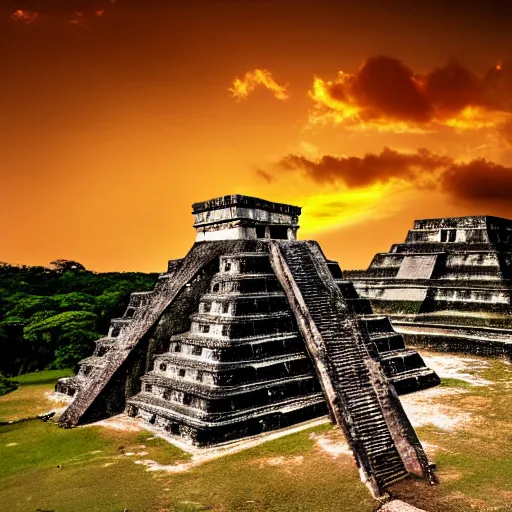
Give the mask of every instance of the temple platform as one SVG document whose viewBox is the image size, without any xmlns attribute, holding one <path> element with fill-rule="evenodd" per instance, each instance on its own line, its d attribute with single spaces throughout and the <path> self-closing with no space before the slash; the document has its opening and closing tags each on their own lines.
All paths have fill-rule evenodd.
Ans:
<svg viewBox="0 0 512 512">
<path fill-rule="evenodd" d="M 344 277 L 351 280 L 359 295 L 370 300 L 374 312 L 388 315 L 396 331 L 403 335 L 408 343 L 433 349 L 446 350 L 491 356 L 510 356 L 510 341 L 512 334 L 512 221 L 490 216 L 473 216 L 469 217 L 416 220 L 404 243 L 392 245 L 388 253 L 377 253 L 366 271 L 344 271 Z"/>
</svg>

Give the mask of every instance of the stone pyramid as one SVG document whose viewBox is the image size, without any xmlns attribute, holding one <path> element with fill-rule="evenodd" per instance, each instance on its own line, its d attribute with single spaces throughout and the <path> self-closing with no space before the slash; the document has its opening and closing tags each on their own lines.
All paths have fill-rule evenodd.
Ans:
<svg viewBox="0 0 512 512">
<path fill-rule="evenodd" d="M 123 318 L 113 320 L 108 336 L 98 340 L 94 355 L 82 361 L 77 376 L 59 381 L 56 390 L 74 395 L 74 399 L 59 421 L 69 427 L 101 419 L 124 411 L 202 447 L 288 426 L 329 413 L 333 421 L 344 431 L 364 480 L 377 496 L 391 483 L 412 474 L 433 479 L 426 456 L 396 396 L 439 384 L 437 375 L 426 367 L 419 353 L 405 348 L 403 338 L 393 330 L 388 318 L 374 315 L 368 300 L 360 298 L 351 283 L 345 280 L 337 262 L 327 260 L 316 242 L 295 240 L 301 208 L 240 195 L 229 195 L 193 205 L 197 241 L 183 259 L 171 261 L 152 292 L 133 294 Z"/>
<path fill-rule="evenodd" d="M 512 221 L 492 216 L 470 216 L 463 217 L 416 220 L 404 243 L 394 244 L 388 252 L 376 254 L 367 270 L 344 273 L 353 281 L 359 295 L 371 300 L 374 310 L 392 317 L 395 328 L 411 342 L 443 350 L 451 350 L 484 355 L 512 355 Z"/>
</svg>

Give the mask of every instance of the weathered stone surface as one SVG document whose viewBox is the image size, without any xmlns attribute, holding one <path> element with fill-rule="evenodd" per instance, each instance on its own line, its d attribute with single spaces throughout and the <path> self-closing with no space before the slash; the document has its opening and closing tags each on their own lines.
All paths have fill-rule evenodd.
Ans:
<svg viewBox="0 0 512 512">
<path fill-rule="evenodd" d="M 113 333 L 118 341 L 102 357 L 102 362 L 82 384 L 73 402 L 59 419 L 61 423 L 67 425 L 75 425 L 82 422 L 100 419 L 120 412 L 124 409 L 127 398 L 140 388 L 139 380 L 145 372 L 154 352 L 155 339 L 150 334 L 163 314 L 179 297 L 180 292 L 189 293 L 187 288 L 195 288 L 199 282 L 197 278 L 207 265 L 227 248 L 214 243 L 195 244 L 173 276 L 162 276 L 154 290 L 144 298 L 144 307 L 140 307 L 132 318 L 131 322 L 118 332 Z M 236 247 L 237 242 L 231 242 L 231 247 Z M 230 244 L 226 244 L 229 251 Z"/>
<path fill-rule="evenodd" d="M 220 257 L 218 271 L 211 279 L 208 290 L 201 296 L 195 313 L 190 316 L 190 328 L 186 332 L 171 336 L 168 350 L 155 358 L 153 368 L 142 379 L 142 391 L 129 400 L 129 413 L 161 426 L 174 433 L 181 434 L 183 426 L 187 426 L 187 435 L 197 445 L 207 445 L 290 425 L 299 421 L 326 414 L 327 410 L 324 398 L 284 294 L 271 270 L 268 253 L 268 242 L 246 241 L 244 245 L 248 250 L 258 248 L 261 252 L 231 253 Z"/>
<path fill-rule="evenodd" d="M 427 460 L 396 395 L 438 385 L 438 376 L 426 367 L 419 353 L 407 349 L 387 318 L 373 315 L 369 301 L 360 297 L 351 282 L 345 280 L 337 263 L 327 260 L 316 243 L 295 241 L 299 208 L 241 196 L 227 196 L 194 205 L 199 240 L 213 240 L 196 243 L 185 258 L 169 262 L 168 272 L 161 276 L 153 292 L 133 294 L 123 318 L 113 320 L 108 335 L 98 341 L 94 354 L 83 361 L 76 377 L 59 381 L 57 389 L 76 396 L 61 418 L 61 424 L 71 426 L 107 417 L 123 410 L 198 445 L 210 445 L 298 423 L 330 412 L 347 436 L 362 476 L 376 496 L 390 483 L 411 474 L 432 478 Z"/>
<path fill-rule="evenodd" d="M 207 201 L 193 204 L 193 211 L 197 233 L 196 242 L 205 241 L 235 239 L 295 239 L 298 228 L 298 219 L 302 208 L 290 205 L 271 202 L 257 198 L 241 195 L 227 195 Z"/>
</svg>

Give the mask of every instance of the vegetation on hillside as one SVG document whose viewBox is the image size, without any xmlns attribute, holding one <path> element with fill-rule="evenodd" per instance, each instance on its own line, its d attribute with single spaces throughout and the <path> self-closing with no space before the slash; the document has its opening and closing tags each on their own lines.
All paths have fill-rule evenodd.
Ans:
<svg viewBox="0 0 512 512">
<path fill-rule="evenodd" d="M 87 270 L 79 263 L 67 260 L 56 260 L 50 268 L 39 266 L 17 266 L 0 262 L 0 372 L 9 377 L 36 370 L 70 368 L 74 367 L 78 361 L 91 353 L 95 340 L 107 333 L 111 318 L 121 316 L 126 308 L 131 292 L 151 290 L 154 286 L 158 274 L 149 274 L 130 272 L 95 273 Z"/>
</svg>

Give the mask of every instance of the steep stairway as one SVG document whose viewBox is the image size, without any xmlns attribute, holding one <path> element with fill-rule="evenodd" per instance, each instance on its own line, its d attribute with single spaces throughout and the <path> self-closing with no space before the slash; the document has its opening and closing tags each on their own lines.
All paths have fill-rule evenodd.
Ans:
<svg viewBox="0 0 512 512">
<path fill-rule="evenodd" d="M 388 485 L 409 475 L 426 476 L 429 472 L 428 461 L 395 393 L 375 362 L 371 358 L 364 343 L 355 315 L 345 300 L 331 274 L 322 253 L 313 242 L 271 242 L 271 261 L 275 272 L 286 294 L 313 361 L 329 405 L 331 413 L 336 422 L 344 431 L 365 481 L 376 496 L 381 495 Z"/>
</svg>

